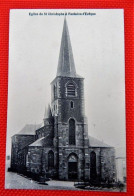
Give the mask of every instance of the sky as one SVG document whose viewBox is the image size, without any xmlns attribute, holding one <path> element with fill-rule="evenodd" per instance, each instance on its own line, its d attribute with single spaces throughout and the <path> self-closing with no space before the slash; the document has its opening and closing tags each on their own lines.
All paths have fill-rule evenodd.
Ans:
<svg viewBox="0 0 134 196">
<path fill-rule="evenodd" d="M 10 22 L 9 45 L 9 72 L 8 95 L 8 108 L 7 131 L 7 153 L 10 154 L 10 148 L 11 136 L 18 132 L 27 124 L 37 124 L 42 123 L 46 106 L 51 102 L 51 88 L 50 83 L 56 76 L 59 54 L 64 18 L 64 13 L 68 13 L 66 17 L 68 25 L 77 75 L 78 74 L 84 77 L 85 109 L 88 120 L 88 129 L 89 135 L 97 138 L 110 145 L 117 147 L 125 147 L 126 136 L 125 125 L 125 95 L 124 50 L 124 17 L 123 9 L 113 9 L 67 10 L 41 10 L 17 9 L 15 10 L 10 10 Z M 90 14 L 94 12 L 94 16 Z"/>
</svg>

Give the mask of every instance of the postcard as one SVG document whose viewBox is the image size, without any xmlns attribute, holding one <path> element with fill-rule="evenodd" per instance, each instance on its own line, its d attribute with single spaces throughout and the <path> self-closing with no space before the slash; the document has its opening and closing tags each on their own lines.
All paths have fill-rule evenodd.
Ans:
<svg viewBox="0 0 134 196">
<path fill-rule="evenodd" d="M 124 14 L 123 9 L 15 9 L 11 9 L 10 14 L 9 47 L 9 70 L 8 93 L 8 108 L 7 131 L 5 185 L 5 189 L 30 189 L 53 190 L 64 190 L 109 191 L 113 192 L 126 191 L 126 139 L 125 116 L 125 76 L 124 45 Z"/>
</svg>

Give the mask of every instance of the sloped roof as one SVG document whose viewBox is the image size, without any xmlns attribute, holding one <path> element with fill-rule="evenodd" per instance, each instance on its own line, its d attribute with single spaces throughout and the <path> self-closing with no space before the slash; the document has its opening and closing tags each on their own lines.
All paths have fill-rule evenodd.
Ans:
<svg viewBox="0 0 134 196">
<path fill-rule="evenodd" d="M 23 135 L 35 135 L 35 130 L 39 129 L 40 128 L 42 124 L 35 125 L 33 124 L 26 124 L 21 130 L 21 131 L 16 134 Z"/>
<path fill-rule="evenodd" d="M 36 140 L 36 141 L 29 145 L 30 146 L 35 146 L 33 147 L 37 146 L 40 147 L 38 146 L 48 147 L 53 146 L 53 140 L 50 136 L 49 134 L 44 137 L 42 137 Z"/>
<path fill-rule="evenodd" d="M 43 146 L 44 140 L 45 137 L 43 137 L 36 140 L 36 141 L 29 145 L 30 146 Z"/>
<path fill-rule="evenodd" d="M 97 139 L 93 137 L 89 136 L 89 147 L 113 147 L 105 143 L 104 142 Z"/>
</svg>

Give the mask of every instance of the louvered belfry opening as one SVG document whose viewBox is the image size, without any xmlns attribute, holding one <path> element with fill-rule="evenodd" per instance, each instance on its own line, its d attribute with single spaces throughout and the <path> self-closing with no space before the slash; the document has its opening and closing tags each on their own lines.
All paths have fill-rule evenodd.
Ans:
<svg viewBox="0 0 134 196">
<path fill-rule="evenodd" d="M 67 96 L 75 96 L 76 94 L 76 90 L 75 86 L 73 82 L 70 82 L 67 86 Z"/>
</svg>

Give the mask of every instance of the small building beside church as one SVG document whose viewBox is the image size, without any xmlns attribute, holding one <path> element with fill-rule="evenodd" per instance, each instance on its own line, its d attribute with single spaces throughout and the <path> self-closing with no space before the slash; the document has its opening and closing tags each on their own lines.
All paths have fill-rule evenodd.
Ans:
<svg viewBox="0 0 134 196">
<path fill-rule="evenodd" d="M 126 183 L 126 153 L 125 155 L 126 150 L 124 146 L 124 148 L 122 147 L 118 147 L 116 150 L 116 154 L 115 158 L 116 162 L 116 173 L 117 181 L 119 182 Z"/>
<path fill-rule="evenodd" d="M 66 19 L 64 19 L 64 23 L 59 57 L 57 75 L 51 83 L 51 92 L 52 90 L 51 104 L 46 109 L 43 125 L 27 125 L 17 134 L 15 134 L 12 138 L 11 169 L 15 172 L 41 176 L 43 176 L 54 179 L 65 180 L 90 181 L 93 182 L 114 182 L 116 178 L 115 157 L 115 151 L 113 147 L 88 135 L 88 128 L 87 119 L 85 115 L 84 94 L 84 78 L 76 73 L 76 71 L 70 38 Z"/>
</svg>

